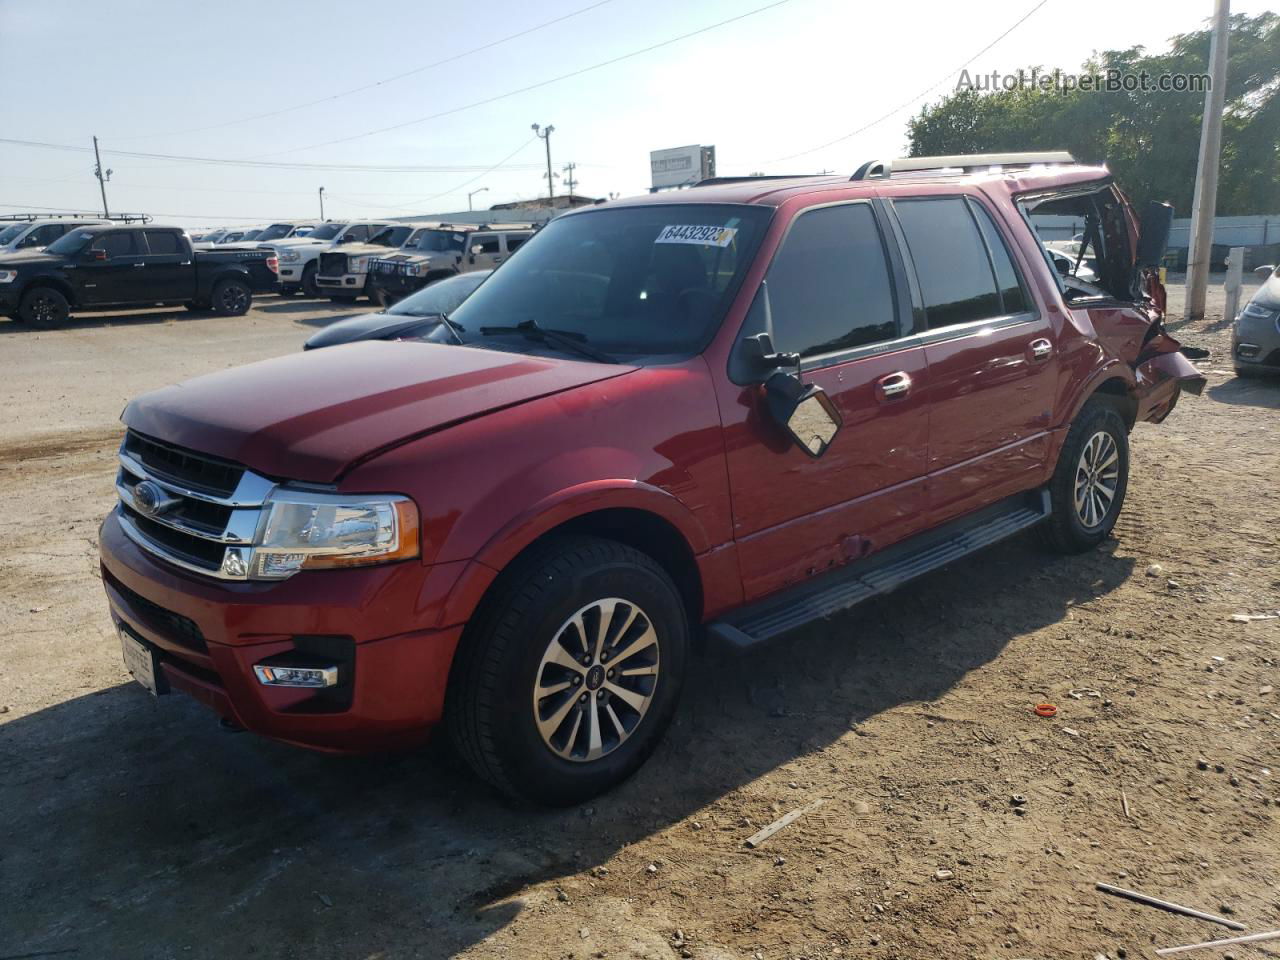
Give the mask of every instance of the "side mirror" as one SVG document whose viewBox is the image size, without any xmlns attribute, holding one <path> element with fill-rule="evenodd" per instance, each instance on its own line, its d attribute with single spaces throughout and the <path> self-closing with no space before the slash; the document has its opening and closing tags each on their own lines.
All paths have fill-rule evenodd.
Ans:
<svg viewBox="0 0 1280 960">
<path fill-rule="evenodd" d="M 832 401 L 822 388 L 814 384 L 805 384 L 793 375 L 778 370 L 765 381 L 766 400 L 771 417 L 790 434 L 795 443 L 811 457 L 818 458 L 824 454 L 843 424 L 842 417 Z"/>
<path fill-rule="evenodd" d="M 477 244 L 472 246 L 470 251 L 472 255 L 480 255 L 484 253 L 484 249 L 482 245 Z"/>
<path fill-rule="evenodd" d="M 1276 269 L 1274 265 L 1263 265 L 1255 268 L 1254 272 L 1257 277 L 1264 282 L 1270 278 Z"/>
<path fill-rule="evenodd" d="M 85 252 L 85 259 L 96 261 L 104 261 L 108 259 L 107 252 L 101 249 L 92 249 Z"/>
</svg>

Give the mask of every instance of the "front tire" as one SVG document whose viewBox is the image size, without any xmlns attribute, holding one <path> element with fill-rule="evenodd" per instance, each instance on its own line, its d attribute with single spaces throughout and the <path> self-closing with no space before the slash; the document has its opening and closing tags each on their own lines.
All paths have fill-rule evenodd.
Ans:
<svg viewBox="0 0 1280 960">
<path fill-rule="evenodd" d="M 62 325 L 70 317 L 70 304 L 62 293 L 51 287 L 38 287 L 26 292 L 22 298 L 19 311 L 20 318 L 30 326 L 42 329 L 51 329 Z"/>
<path fill-rule="evenodd" d="M 1054 551 L 1068 554 L 1084 552 L 1098 545 L 1109 535 L 1122 508 L 1127 488 L 1129 465 L 1128 432 L 1124 421 L 1112 406 L 1095 399 L 1086 403 L 1070 428 L 1049 486 L 1052 513 L 1039 528 L 1041 542 Z"/>
<path fill-rule="evenodd" d="M 211 305 L 214 313 L 220 316 L 240 316 L 248 312 L 252 303 L 252 292 L 249 286 L 241 280 L 233 279 L 224 279 L 216 283 L 212 292 Z"/>
<path fill-rule="evenodd" d="M 579 803 L 618 784 L 637 770 L 655 749 L 676 708 L 688 656 L 689 625 L 681 595 L 669 576 L 652 558 L 622 543 L 591 537 L 569 537 L 550 540 L 518 560 L 500 579 L 472 622 L 456 655 L 447 695 L 446 720 L 454 746 L 479 776 L 517 800 L 558 806 Z"/>
<path fill-rule="evenodd" d="M 322 296 L 322 292 L 317 282 L 318 265 L 313 262 L 304 268 L 301 280 L 301 288 L 304 296 L 308 298 L 318 298 Z"/>
</svg>

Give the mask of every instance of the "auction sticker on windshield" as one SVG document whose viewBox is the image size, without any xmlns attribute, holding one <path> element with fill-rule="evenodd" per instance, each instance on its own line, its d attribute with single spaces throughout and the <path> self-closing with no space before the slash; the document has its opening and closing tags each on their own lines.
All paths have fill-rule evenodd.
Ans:
<svg viewBox="0 0 1280 960">
<path fill-rule="evenodd" d="M 727 247 L 733 242 L 738 228 L 714 225 L 667 225 L 657 236 L 654 243 L 679 243 L 721 247 Z"/>
</svg>

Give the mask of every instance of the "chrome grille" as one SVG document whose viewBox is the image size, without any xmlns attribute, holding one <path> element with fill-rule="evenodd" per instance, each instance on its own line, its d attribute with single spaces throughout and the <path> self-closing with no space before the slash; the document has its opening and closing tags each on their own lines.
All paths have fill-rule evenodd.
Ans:
<svg viewBox="0 0 1280 960">
<path fill-rule="evenodd" d="M 180 568 L 220 579 L 247 580 L 252 549 L 263 517 L 263 505 L 276 484 L 242 466 L 129 432 L 120 448 L 116 486 L 120 502 L 116 511 L 125 534 L 146 551 Z M 136 489 L 146 481 L 161 490 L 165 501 L 160 509 L 139 499 Z"/>
<path fill-rule="evenodd" d="M 318 274 L 326 276 L 339 276 L 347 273 L 347 255 L 343 253 L 322 253 L 319 257 Z"/>
</svg>

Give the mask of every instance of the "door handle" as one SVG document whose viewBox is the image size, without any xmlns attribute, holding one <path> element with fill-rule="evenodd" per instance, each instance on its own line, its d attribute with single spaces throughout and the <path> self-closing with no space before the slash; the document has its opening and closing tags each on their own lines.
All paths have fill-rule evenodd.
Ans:
<svg viewBox="0 0 1280 960">
<path fill-rule="evenodd" d="M 1049 340 L 1042 338 L 1032 341 L 1029 347 L 1032 359 L 1038 361 L 1046 360 L 1052 353 L 1052 345 Z"/>
<path fill-rule="evenodd" d="M 135 263 L 131 266 L 138 268 L 144 267 L 147 265 L 144 263 Z"/>
<path fill-rule="evenodd" d="M 905 372 L 899 371 L 879 378 L 876 382 L 879 399 L 884 401 L 906 396 L 910 391 L 912 382 L 910 376 Z"/>
</svg>

